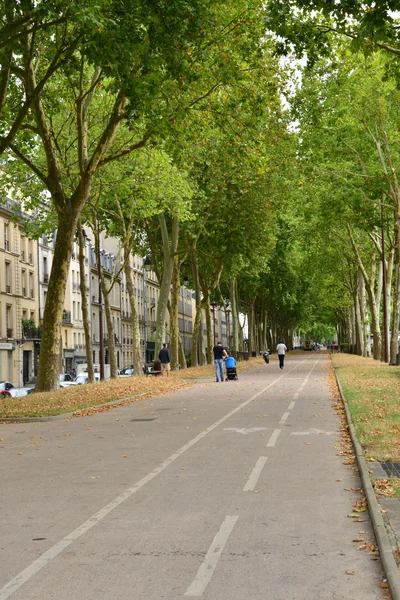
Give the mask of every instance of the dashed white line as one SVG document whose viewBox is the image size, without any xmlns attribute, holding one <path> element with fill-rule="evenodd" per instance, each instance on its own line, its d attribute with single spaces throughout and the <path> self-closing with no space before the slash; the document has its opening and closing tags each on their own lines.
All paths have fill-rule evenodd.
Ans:
<svg viewBox="0 0 400 600">
<path fill-rule="evenodd" d="M 245 407 L 267 390 L 273 386 L 286 375 L 282 374 L 271 383 L 233 410 L 207 428 L 165 460 L 146 476 L 128 488 L 108 504 L 40 556 L 0 589 L 0 600 L 6 600 L 67 547 L 107 516 L 112 511 L 124 502 L 163 471 L 186 451 L 202 439 L 209 433 Z M 299 365 L 289 370 L 289 373 L 298 368 Z M 275 434 L 271 436 L 270 442 Z M 272 446 L 276 443 L 274 440 Z"/>
<path fill-rule="evenodd" d="M 281 433 L 281 429 L 275 429 L 270 438 L 267 444 L 267 447 L 274 447 L 280 433 Z"/>
<path fill-rule="evenodd" d="M 262 456 L 258 460 L 246 484 L 243 489 L 243 491 L 253 491 L 256 485 L 267 460 L 267 457 Z"/>
<path fill-rule="evenodd" d="M 296 403 L 294 402 L 296 401 L 291 401 L 288 407 L 288 410 L 292 410 L 294 407 Z"/>
<path fill-rule="evenodd" d="M 278 422 L 281 424 L 285 423 L 290 414 L 290 412 L 285 412 L 281 418 L 282 419 Z"/>
<path fill-rule="evenodd" d="M 192 583 L 184 594 L 186 596 L 198 597 L 202 595 L 209 582 L 218 563 L 220 557 L 222 553 L 235 524 L 238 520 L 238 516 L 227 516 L 224 521 L 219 531 L 216 535 L 205 557 L 204 561 L 200 566 L 196 576 Z"/>
<path fill-rule="evenodd" d="M 299 392 L 295 393 L 293 397 L 294 399 L 294 400 L 298 399 L 299 395 Z"/>
</svg>

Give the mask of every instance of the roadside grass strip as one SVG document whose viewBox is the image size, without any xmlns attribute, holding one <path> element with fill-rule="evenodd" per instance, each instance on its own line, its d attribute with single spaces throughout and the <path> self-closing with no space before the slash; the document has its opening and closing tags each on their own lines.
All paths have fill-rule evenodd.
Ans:
<svg viewBox="0 0 400 600">
<path fill-rule="evenodd" d="M 334 354 L 331 359 L 347 400 L 358 439 L 364 451 L 367 461 L 390 462 L 396 463 L 400 461 L 400 368 L 375 361 L 371 358 L 367 358 L 346 354 Z"/>
</svg>

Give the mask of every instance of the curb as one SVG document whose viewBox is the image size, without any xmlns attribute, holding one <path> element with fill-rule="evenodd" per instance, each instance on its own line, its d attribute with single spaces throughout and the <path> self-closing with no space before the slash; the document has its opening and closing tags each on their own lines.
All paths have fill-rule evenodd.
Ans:
<svg viewBox="0 0 400 600">
<path fill-rule="evenodd" d="M 88 410 L 110 406 L 117 405 L 123 402 L 131 400 L 133 401 L 140 398 L 140 397 L 147 396 L 153 392 L 149 391 L 132 396 L 111 401 L 101 404 L 85 407 L 72 412 L 65 413 L 58 415 L 53 415 L 38 417 L 0 417 L 0 423 L 25 423 L 46 422 L 56 420 L 69 419 L 80 414 L 78 413 Z M 188 385 L 187 383 L 179 384 L 169 391 L 174 391 Z"/>
<path fill-rule="evenodd" d="M 336 370 L 334 370 L 337 384 L 344 406 L 351 438 L 354 448 L 358 467 L 366 497 L 375 535 L 379 550 L 381 560 L 393 600 L 400 600 L 400 573 L 393 555 L 393 550 L 386 530 L 381 511 L 382 510 L 376 498 L 375 492 L 371 483 L 369 472 L 360 443 L 357 438 L 349 407 L 337 375 Z"/>
</svg>

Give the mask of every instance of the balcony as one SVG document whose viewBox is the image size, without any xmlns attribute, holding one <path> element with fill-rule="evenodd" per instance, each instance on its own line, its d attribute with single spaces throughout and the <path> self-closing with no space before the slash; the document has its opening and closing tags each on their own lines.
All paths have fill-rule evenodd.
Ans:
<svg viewBox="0 0 400 600">
<path fill-rule="evenodd" d="M 10 285 L 6 285 L 6 292 L 7 294 L 11 294 L 11 287 Z"/>
<path fill-rule="evenodd" d="M 32 264 L 33 264 L 33 254 L 31 253 L 29 253 L 28 258 L 29 263 Z"/>
<path fill-rule="evenodd" d="M 13 338 L 13 329 L 9 328 L 7 328 L 7 338 Z"/>
<path fill-rule="evenodd" d="M 34 327 L 28 326 L 30 327 L 22 327 L 22 337 L 28 340 L 40 340 L 42 331 L 40 327 Z"/>
<path fill-rule="evenodd" d="M 43 278 L 43 282 L 44 284 L 48 284 L 49 280 L 49 275 L 48 273 L 44 273 Z"/>
<path fill-rule="evenodd" d="M 30 298 L 33 299 L 34 297 L 34 290 L 32 289 L 30 289 Z"/>
<path fill-rule="evenodd" d="M 7 251 L 11 250 L 10 249 L 10 245 L 9 240 L 5 240 L 4 243 L 4 249 Z"/>
<path fill-rule="evenodd" d="M 21 260 L 24 261 L 25 261 L 25 251 L 23 250 L 21 250 Z"/>
<path fill-rule="evenodd" d="M 71 311 L 64 310 L 62 314 L 62 322 L 68 324 L 72 324 L 71 315 Z"/>
<path fill-rule="evenodd" d="M 22 287 L 22 296 L 25 297 L 26 297 L 26 288 L 24 287 Z"/>
</svg>

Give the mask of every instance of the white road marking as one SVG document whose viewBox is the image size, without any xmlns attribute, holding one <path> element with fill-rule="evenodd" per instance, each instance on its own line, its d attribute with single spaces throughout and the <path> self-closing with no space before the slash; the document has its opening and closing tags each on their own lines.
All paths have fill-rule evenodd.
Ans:
<svg viewBox="0 0 400 600">
<path fill-rule="evenodd" d="M 305 431 L 297 432 L 291 432 L 290 436 L 291 435 L 301 436 L 308 435 L 333 435 L 337 433 L 338 432 L 320 430 L 315 428 L 311 428 L 311 429 Z"/>
<path fill-rule="evenodd" d="M 288 410 L 292 410 L 294 407 L 296 403 L 294 402 L 296 401 L 291 401 L 288 407 Z"/>
<path fill-rule="evenodd" d="M 299 392 L 295 393 L 293 399 L 294 397 L 294 400 L 298 399 L 299 395 Z"/>
<path fill-rule="evenodd" d="M 33 576 L 44 567 L 74 541 L 80 537 L 103 519 L 113 510 L 124 502 L 163 471 L 186 451 L 202 439 L 209 433 L 245 407 L 271 387 L 286 375 L 282 374 L 271 383 L 203 431 L 160 464 L 156 468 L 143 478 L 127 489 L 77 528 L 40 556 L 22 571 L 0 589 L 0 600 L 6 600 Z M 287 372 L 289 373 L 298 368 L 298 364 Z"/>
<path fill-rule="evenodd" d="M 199 568 L 196 576 L 192 583 L 187 590 L 184 595 L 187 596 L 197 597 L 202 595 L 212 576 L 232 530 L 239 517 L 237 516 L 227 516 L 224 521 L 219 531 L 216 535 L 207 553 L 203 562 Z"/>
<path fill-rule="evenodd" d="M 247 429 L 245 428 L 224 428 L 224 431 L 232 431 L 245 435 L 249 433 L 251 433 L 263 430 L 267 430 L 269 428 L 261 427 L 254 427 L 252 428 Z"/>
<path fill-rule="evenodd" d="M 267 457 L 262 456 L 258 460 L 246 484 L 243 489 L 243 491 L 253 491 L 256 485 L 267 460 Z"/>
<path fill-rule="evenodd" d="M 285 412 L 282 417 L 280 421 L 278 422 L 281 424 L 285 423 L 290 414 L 290 412 Z"/>
<path fill-rule="evenodd" d="M 267 447 L 274 447 L 278 437 L 281 431 L 281 429 L 275 429 L 270 438 L 267 444 Z M 0 599 L 1 600 L 1 596 Z"/>
</svg>

